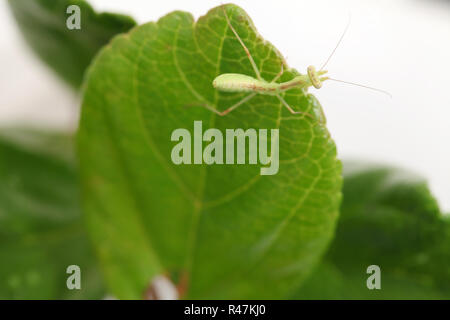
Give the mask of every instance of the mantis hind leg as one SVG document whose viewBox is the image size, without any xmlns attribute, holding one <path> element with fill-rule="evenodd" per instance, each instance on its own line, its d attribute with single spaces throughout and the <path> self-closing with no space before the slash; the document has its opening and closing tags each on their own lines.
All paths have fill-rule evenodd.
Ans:
<svg viewBox="0 0 450 320">
<path fill-rule="evenodd" d="M 226 115 L 237 108 L 238 107 L 247 102 L 257 94 L 258 93 L 251 93 L 251 94 L 245 97 L 241 100 L 232 106 L 225 110 L 221 112 L 219 112 L 217 113 L 221 116 L 225 116 Z"/>
<path fill-rule="evenodd" d="M 258 69 L 254 60 L 250 52 L 240 37 L 237 32 L 232 25 L 226 11 L 225 7 L 222 7 L 227 23 L 229 27 L 232 31 L 243 48 L 250 62 L 258 80 L 262 80 L 259 69 Z"/>
<path fill-rule="evenodd" d="M 198 104 L 198 106 L 202 106 L 211 111 L 215 113 L 220 116 L 224 116 L 228 114 L 246 102 L 247 102 L 257 94 L 258 93 L 251 93 L 251 94 L 245 97 L 230 107 L 225 110 L 221 112 L 216 109 L 208 104 Z M 191 105 L 188 106 L 192 106 L 192 103 Z"/>
<path fill-rule="evenodd" d="M 294 111 L 284 99 L 278 94 L 277 93 L 277 97 L 284 106 L 293 114 L 302 114 L 307 116 L 313 119 L 314 119 L 314 117 L 308 113 L 299 111 Z"/>
</svg>

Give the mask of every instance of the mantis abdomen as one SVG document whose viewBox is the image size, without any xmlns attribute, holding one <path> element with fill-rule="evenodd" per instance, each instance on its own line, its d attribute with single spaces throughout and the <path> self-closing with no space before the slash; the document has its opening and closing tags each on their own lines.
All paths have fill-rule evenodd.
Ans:
<svg viewBox="0 0 450 320">
<path fill-rule="evenodd" d="M 230 92 L 252 92 L 260 94 L 271 95 L 276 95 L 280 86 L 278 83 L 270 83 L 263 80 L 259 80 L 247 75 L 232 73 L 229 73 L 220 75 L 213 80 L 213 87 L 221 91 Z"/>
</svg>

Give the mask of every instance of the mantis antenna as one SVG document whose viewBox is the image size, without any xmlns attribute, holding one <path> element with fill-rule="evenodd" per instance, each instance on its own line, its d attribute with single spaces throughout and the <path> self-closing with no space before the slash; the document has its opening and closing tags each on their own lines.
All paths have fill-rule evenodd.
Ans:
<svg viewBox="0 0 450 320">
<path fill-rule="evenodd" d="M 328 80 L 330 80 L 343 83 L 348 84 L 365 88 L 377 91 L 385 94 L 392 98 L 392 95 L 388 92 L 384 90 L 368 86 L 351 82 L 346 81 L 332 78 L 328 77 L 325 78 Z"/>
<path fill-rule="evenodd" d="M 389 92 L 376 88 L 360 84 L 342 80 L 332 78 L 328 77 L 326 77 L 322 79 L 325 80 L 330 80 L 343 83 L 361 87 L 377 91 L 385 94 L 392 98 L 392 96 Z M 347 24 L 337 44 L 325 62 L 322 66 L 319 71 L 322 71 L 323 69 L 328 63 L 333 56 L 337 49 L 341 43 L 346 33 L 349 28 L 351 21 L 351 14 L 349 14 L 349 16 Z"/>
<path fill-rule="evenodd" d="M 322 66 L 319 71 L 323 70 L 323 69 L 328 63 L 332 57 L 342 41 L 350 25 L 351 21 L 351 14 L 349 14 L 349 16 L 348 21 L 343 33 L 342 34 L 337 44 L 325 62 Z"/>
</svg>

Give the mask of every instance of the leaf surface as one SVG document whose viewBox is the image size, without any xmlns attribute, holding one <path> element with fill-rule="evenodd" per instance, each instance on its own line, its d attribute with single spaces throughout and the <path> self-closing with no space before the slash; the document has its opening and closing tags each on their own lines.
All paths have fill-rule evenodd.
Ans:
<svg viewBox="0 0 450 320">
<path fill-rule="evenodd" d="M 56 146 L 64 141 L 68 145 L 73 145 L 67 137 L 59 135 L 24 131 L 19 134 L 18 130 L 8 131 L 1 130 L 0 135 L 0 290 L 0 299 L 95 299 L 102 298 L 104 293 L 100 277 L 81 218 L 79 203 L 79 195 L 73 156 L 68 161 L 69 153 L 63 150 L 56 156 Z M 66 285 L 67 278 L 66 269 L 69 265 L 78 265 L 81 269 L 81 290 L 69 290 Z M 13 144 L 12 138 L 21 136 Z M 46 146 L 51 144 L 51 153 Z"/>
<path fill-rule="evenodd" d="M 158 21 L 134 28 L 129 34 L 117 37 L 95 60 L 88 76 L 78 139 L 84 197 L 89 228 L 97 246 L 111 290 L 118 298 L 141 298 L 154 275 L 167 272 L 174 275 L 173 280 L 188 275 L 187 298 L 282 298 L 300 283 L 321 255 L 332 236 L 340 202 L 341 166 L 336 157 L 336 148 L 325 125 L 320 104 L 313 96 L 299 89 L 289 91 L 284 97 L 292 107 L 314 115 L 314 120 L 302 115 L 293 116 L 272 96 L 257 96 L 223 118 L 202 107 L 186 107 L 196 103 L 207 102 L 222 111 L 244 97 L 242 93 L 219 93 L 212 86 L 212 80 L 220 74 L 233 72 L 255 76 L 244 51 L 228 26 L 222 8 L 217 6 L 196 22 L 189 13 L 177 11 L 166 15 Z M 248 128 L 280 129 L 280 171 L 274 176 L 260 176 L 260 165 L 175 165 L 171 160 L 171 152 L 176 143 L 171 141 L 171 133 L 178 128 L 188 129 L 192 135 L 194 121 L 202 121 L 203 129 L 216 128 L 225 133 L 225 129 Z M 279 71 L 283 61 L 277 50 L 258 35 L 250 19 L 241 8 L 227 4 L 226 9 L 233 25 L 248 47 L 261 71 L 262 76 L 270 81 Z M 282 82 L 291 79 L 298 72 L 290 68 L 282 77 Z"/>
<path fill-rule="evenodd" d="M 435 199 L 431 194 L 425 181 L 413 174 L 398 169 L 367 164 L 346 163 L 344 167 L 344 199 L 335 238 L 323 263 L 305 283 L 301 288 L 295 298 L 325 299 L 450 299 L 450 222 L 449 217 L 441 214 Z M 381 290 L 369 290 L 366 285 L 366 280 L 371 275 L 366 273 L 367 267 L 375 264 L 381 268 Z"/>
<path fill-rule="evenodd" d="M 36 54 L 60 76 L 74 87 L 80 87 L 85 70 L 97 52 L 115 35 L 130 30 L 135 24 L 134 20 L 128 16 L 106 13 L 97 14 L 86 1 L 80 0 L 8 0 L 17 22 L 26 40 Z M 79 6 L 81 14 L 81 30 L 69 30 L 66 25 L 66 21 L 70 15 L 66 11 L 71 4 Z"/>
</svg>

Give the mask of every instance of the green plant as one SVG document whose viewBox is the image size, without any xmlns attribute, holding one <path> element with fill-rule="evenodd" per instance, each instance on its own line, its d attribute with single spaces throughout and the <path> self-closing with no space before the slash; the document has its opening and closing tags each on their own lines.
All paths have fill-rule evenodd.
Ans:
<svg viewBox="0 0 450 320">
<path fill-rule="evenodd" d="M 195 22 L 190 13 L 175 11 L 155 22 L 135 27 L 125 34 L 118 34 L 132 28 L 135 22 L 123 16 L 95 14 L 85 1 L 54 1 L 34 0 L 32 11 L 22 0 L 10 2 L 23 32 L 35 51 L 65 79 L 76 87 L 83 81 L 82 114 L 76 144 L 78 167 L 74 165 L 74 155 L 58 145 L 73 149 L 72 140 L 59 136 L 3 130 L 4 141 L 0 148 L 1 198 L 1 213 L 0 243 L 5 260 L 15 261 L 15 253 L 21 252 L 14 267 L 0 268 L 0 283 L 4 278 L 9 287 L 0 291 L 0 296 L 10 298 L 71 298 L 64 289 L 66 265 L 78 262 L 92 274 L 82 292 L 82 298 L 99 298 L 104 292 L 85 234 L 86 229 L 94 248 L 107 292 L 124 299 L 141 299 L 154 276 L 168 274 L 175 284 L 187 279 L 187 289 L 182 298 L 269 298 L 371 298 L 380 296 L 364 287 L 367 266 L 375 262 L 386 266 L 387 291 L 383 291 L 383 297 L 448 297 L 448 220 L 443 218 L 424 183 L 403 179 L 391 180 L 398 175 L 394 169 L 367 167 L 359 173 L 344 175 L 344 203 L 338 220 L 342 191 L 341 163 L 336 156 L 336 147 L 327 129 L 321 106 L 314 96 L 299 88 L 287 92 L 284 97 L 289 104 L 312 115 L 313 119 L 290 114 L 275 96 L 257 96 L 227 117 L 220 117 L 204 108 L 187 106 L 198 101 L 205 101 L 221 110 L 243 98 L 241 93 L 218 93 L 210 84 L 217 75 L 229 72 L 252 74 L 252 66 L 227 24 L 221 7 L 215 8 Z M 191 128 L 194 121 L 201 120 L 205 129 L 263 128 L 280 130 L 280 169 L 275 176 L 260 176 L 258 167 L 250 165 L 222 166 L 193 165 L 177 166 L 171 162 L 171 133 L 178 128 Z M 264 79 L 272 79 L 279 71 L 282 59 L 278 51 L 258 34 L 250 19 L 242 9 L 233 5 L 225 5 L 230 19 L 252 54 Z M 70 32 L 64 29 L 65 6 L 78 3 L 87 14 L 89 30 Z M 31 286 L 17 292 L 17 278 L 25 279 L 30 265 L 56 279 L 42 292 Z M 60 57 L 82 56 L 81 62 L 70 67 L 53 57 L 54 52 Z M 14 187 L 14 178 L 23 176 L 33 192 Z M 279 81 L 288 81 L 301 73 L 288 68 Z M 80 215 L 77 174 L 82 192 L 84 222 Z M 27 235 L 35 239 L 18 249 L 18 239 Z M 47 264 L 34 257 L 41 252 L 53 262 Z M 74 231 L 73 240 L 67 240 L 66 228 Z M 51 232 L 52 247 L 39 237 L 46 239 Z M 38 200 L 35 206 L 18 206 Z M 404 240 L 405 229 L 410 235 L 409 241 Z"/>
</svg>

